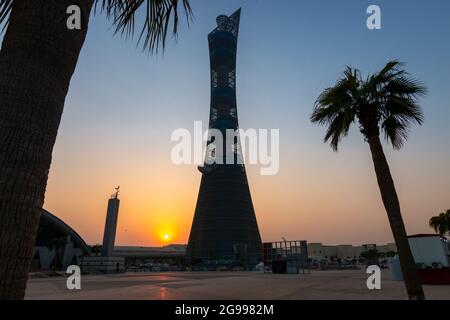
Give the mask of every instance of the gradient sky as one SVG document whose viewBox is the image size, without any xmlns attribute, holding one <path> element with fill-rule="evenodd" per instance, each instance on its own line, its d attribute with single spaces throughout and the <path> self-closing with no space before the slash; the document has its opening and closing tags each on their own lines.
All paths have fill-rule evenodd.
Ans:
<svg viewBox="0 0 450 320">
<path fill-rule="evenodd" d="M 414 127 L 406 147 L 400 151 L 385 148 L 397 186 L 408 233 L 430 233 L 427 223 L 430 216 L 450 208 L 450 40 L 450 2 L 446 0 L 424 1 L 399 0 L 393 1 L 348 0 L 344 1 L 191 0 L 195 18 L 190 28 L 183 22 L 177 43 L 170 42 L 164 55 L 149 55 L 136 48 L 135 42 L 113 35 L 113 29 L 103 15 L 92 17 L 89 33 L 71 85 L 55 149 L 46 197 L 45 207 L 72 226 L 90 243 L 100 242 L 102 238 L 107 200 L 116 185 L 122 185 L 121 204 L 116 245 L 162 245 L 162 234 L 169 233 L 171 243 L 187 243 L 201 176 L 194 166 L 174 166 L 170 159 L 171 148 L 170 133 L 177 128 L 192 129 L 194 120 L 208 121 L 210 100 L 207 34 L 215 27 L 215 17 L 220 14 L 230 14 L 242 6 L 237 68 L 238 113 L 241 128 L 280 128 L 281 150 L 280 173 L 275 176 L 259 176 L 259 166 L 247 166 L 252 196 L 263 241 L 303 239 L 331 244 L 385 243 L 393 241 L 377 186 L 369 149 L 355 127 L 344 141 L 338 154 L 322 143 L 325 128 L 310 124 L 309 119 L 314 101 L 322 90 L 333 84 L 347 65 L 358 67 L 364 74 L 378 70 L 390 59 L 401 59 L 412 74 L 426 83 L 430 92 L 421 102 L 427 119 L 423 127 Z M 382 31 L 369 31 L 366 27 L 366 8 L 371 4 L 379 4 L 382 10 Z"/>
</svg>

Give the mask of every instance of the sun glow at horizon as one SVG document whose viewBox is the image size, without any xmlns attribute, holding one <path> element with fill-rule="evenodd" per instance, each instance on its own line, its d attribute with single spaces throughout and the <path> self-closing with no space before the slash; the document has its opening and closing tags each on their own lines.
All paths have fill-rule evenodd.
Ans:
<svg viewBox="0 0 450 320">
<path fill-rule="evenodd" d="M 171 230 L 164 229 L 166 230 L 161 230 L 159 234 L 159 238 L 162 243 L 167 244 L 169 242 L 173 240 L 174 236 L 173 232 L 171 232 Z"/>
</svg>

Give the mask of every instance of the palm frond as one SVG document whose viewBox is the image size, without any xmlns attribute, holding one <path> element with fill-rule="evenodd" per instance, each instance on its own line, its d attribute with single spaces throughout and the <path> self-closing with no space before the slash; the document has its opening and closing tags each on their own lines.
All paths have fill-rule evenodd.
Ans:
<svg viewBox="0 0 450 320">
<path fill-rule="evenodd" d="M 351 124 L 354 122 L 355 118 L 350 112 L 341 112 L 336 115 L 333 121 L 329 124 L 326 135 L 325 134 L 324 141 L 325 143 L 329 141 L 331 147 L 334 151 L 338 151 L 339 144 L 342 138 L 348 135 Z"/>
<path fill-rule="evenodd" d="M 435 232 L 440 233 L 438 234 L 444 235 L 449 232 L 450 232 L 450 210 L 446 210 L 448 211 L 445 213 L 441 213 L 437 216 L 432 217 L 429 221 L 429 226 L 435 230 Z"/>
<path fill-rule="evenodd" d="M 404 143 L 407 139 L 409 131 L 409 126 L 400 119 L 396 118 L 395 116 L 391 116 L 386 119 L 382 124 L 382 129 L 385 135 L 385 139 L 390 142 L 395 149 L 400 149 L 403 147 Z"/>
<path fill-rule="evenodd" d="M 425 85 L 420 81 L 404 75 L 403 76 L 399 76 L 392 79 L 388 82 L 384 88 L 383 92 L 390 95 L 400 96 L 404 97 L 405 96 L 410 96 L 417 97 L 425 95 L 427 92 Z"/>
<path fill-rule="evenodd" d="M 424 115 L 422 109 L 417 104 L 414 99 L 412 99 L 409 97 L 396 97 L 394 96 L 389 98 L 383 106 L 381 111 L 385 119 L 392 116 L 401 118 L 405 122 L 409 125 L 415 124 L 416 123 L 420 125 L 424 122 Z"/>
<path fill-rule="evenodd" d="M 346 110 L 351 109 L 353 100 L 351 95 L 345 92 L 337 92 L 336 88 L 330 88 L 325 90 L 323 94 L 319 98 L 316 103 L 312 114 L 310 120 L 314 123 L 318 123 L 319 125 L 323 125 L 331 123 L 337 116 L 340 112 L 344 112 Z"/>
<path fill-rule="evenodd" d="M 315 102 L 314 110 L 310 118 L 311 122 L 320 124 L 329 126 L 323 142 L 329 142 L 334 151 L 338 151 L 338 146 L 342 138 L 348 134 L 351 123 L 355 120 L 356 112 L 354 107 L 355 103 L 354 99 L 357 94 L 359 83 L 359 71 L 348 66 L 343 74 L 343 78 L 338 81 L 335 86 L 325 89 Z"/>
<path fill-rule="evenodd" d="M 372 75 L 368 75 L 367 79 L 362 86 L 364 94 L 369 101 L 373 101 L 379 98 L 381 94 L 381 89 L 388 83 L 392 80 L 396 78 L 404 76 L 406 72 L 401 68 L 404 64 L 396 60 L 392 60 L 387 63 L 378 73 Z"/>
<path fill-rule="evenodd" d="M 136 30 L 136 19 L 140 12 L 144 13 L 144 18 L 138 39 L 138 44 L 142 42 L 143 48 L 156 53 L 160 48 L 165 49 L 167 36 L 170 29 L 172 29 L 172 34 L 176 37 L 178 31 L 179 19 L 178 8 L 181 1 L 188 25 L 193 16 L 189 0 L 96 0 L 96 10 L 98 4 L 101 11 L 105 12 L 108 18 L 111 19 L 116 28 L 115 32 L 120 33 L 127 37 L 133 37 Z"/>
<path fill-rule="evenodd" d="M 403 68 L 405 64 L 397 60 L 392 60 L 387 63 L 383 69 L 378 72 L 375 77 L 376 78 L 380 81 L 381 80 L 389 80 L 402 74 L 405 72 Z"/>
<path fill-rule="evenodd" d="M 6 28 L 9 23 L 9 19 L 13 4 L 15 0 L 0 0 L 0 25 L 1 29 L 0 34 L 2 34 Z"/>
<path fill-rule="evenodd" d="M 391 142 L 395 149 L 400 149 L 404 144 L 408 137 L 408 133 L 411 126 L 415 124 L 421 125 L 424 120 L 424 114 L 417 102 L 418 97 L 425 95 L 427 90 L 423 83 L 413 78 L 409 77 L 407 72 L 397 67 L 396 72 L 394 76 L 389 78 L 377 91 L 376 96 L 379 107 L 380 119 L 382 123 L 381 127 L 384 132 L 386 140 Z M 399 63 L 395 66 L 402 66 Z"/>
</svg>

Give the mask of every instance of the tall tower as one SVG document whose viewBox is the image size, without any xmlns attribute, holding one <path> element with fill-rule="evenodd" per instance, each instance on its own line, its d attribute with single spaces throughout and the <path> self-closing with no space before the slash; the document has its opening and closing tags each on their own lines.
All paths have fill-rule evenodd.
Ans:
<svg viewBox="0 0 450 320">
<path fill-rule="evenodd" d="M 118 197 L 120 187 L 116 188 L 116 193 L 112 195 L 108 202 L 107 213 L 105 225 L 103 241 L 102 250 L 102 257 L 111 257 L 114 250 L 115 239 L 120 201 Z"/>
<path fill-rule="evenodd" d="M 254 266 L 262 260 L 262 245 L 248 183 L 244 165 L 236 161 L 240 156 L 239 138 L 234 137 L 227 142 L 226 135 L 226 129 L 238 130 L 236 95 L 236 58 L 238 34 L 241 9 L 229 16 L 221 15 L 217 17 L 217 27 L 208 36 L 210 56 L 211 80 L 211 98 L 209 128 L 210 132 L 214 129 L 220 131 L 223 137 L 223 150 L 220 150 L 219 144 L 215 145 L 215 138 L 210 138 L 207 144 L 208 150 L 205 159 L 215 158 L 215 164 L 208 161 L 199 169 L 202 175 L 200 188 L 186 254 L 191 265 L 223 265 L 227 266 L 238 265 L 246 267 Z M 231 149 L 233 163 L 229 164 L 230 151 Z"/>
</svg>

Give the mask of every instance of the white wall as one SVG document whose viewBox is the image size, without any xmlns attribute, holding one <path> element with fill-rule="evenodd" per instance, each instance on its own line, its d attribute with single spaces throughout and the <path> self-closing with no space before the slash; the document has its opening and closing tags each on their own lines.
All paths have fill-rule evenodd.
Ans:
<svg viewBox="0 0 450 320">
<path fill-rule="evenodd" d="M 411 249 L 413 255 L 416 263 L 423 263 L 429 267 L 434 263 L 440 263 L 444 266 L 450 266 L 449 261 L 450 254 L 447 241 L 437 236 L 433 237 L 425 237 L 409 238 L 409 242 Z"/>
</svg>

